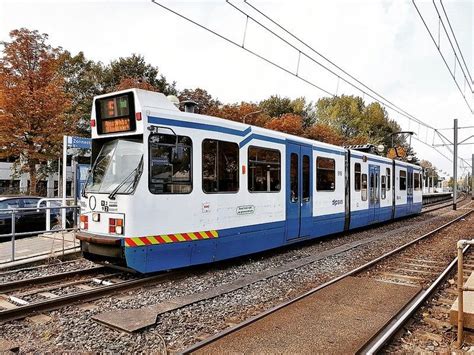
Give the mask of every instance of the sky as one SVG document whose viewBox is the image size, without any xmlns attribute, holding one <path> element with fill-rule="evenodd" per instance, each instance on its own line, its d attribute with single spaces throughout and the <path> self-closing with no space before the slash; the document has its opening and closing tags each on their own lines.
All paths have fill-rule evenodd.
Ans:
<svg viewBox="0 0 474 355">
<path fill-rule="evenodd" d="M 177 82 L 178 89 L 202 87 L 225 104 L 246 101 L 257 102 L 274 94 L 294 98 L 303 96 L 314 102 L 327 94 L 292 75 L 271 65 L 240 48 L 167 11 L 148 0 L 108 1 L 23 1 L 0 0 L 0 41 L 9 41 L 9 30 L 24 27 L 48 34 L 51 44 L 68 50 L 74 54 L 82 50 L 87 58 L 106 63 L 121 56 L 128 56 L 135 53 L 144 55 L 147 62 L 157 67 L 168 80 Z M 458 118 L 460 127 L 474 126 L 474 117 L 457 88 L 411 1 L 399 0 L 388 1 L 374 0 L 274 1 L 246 0 L 251 4 L 296 35 L 325 57 L 411 115 L 437 129 L 452 128 L 454 118 Z M 176 1 L 156 0 L 241 45 L 245 36 L 245 47 L 271 60 L 295 74 L 298 65 L 298 51 L 268 32 L 224 1 Z M 445 0 L 443 3 L 470 72 L 474 77 L 474 0 Z M 334 94 L 360 95 L 369 103 L 372 99 L 326 71 L 303 55 L 299 61 L 298 75 Z M 413 145 L 420 159 L 428 159 L 438 167 L 451 175 L 452 163 L 431 148 L 414 140 Z M 433 144 L 433 133 L 408 120 L 400 114 L 388 109 L 389 117 L 396 120 L 404 130 L 413 130 L 421 141 Z M 415 0 L 415 3 L 436 39 L 438 35 L 438 20 L 432 1 Z M 440 48 L 452 70 L 455 60 L 447 39 L 441 26 Z M 265 19 L 241 0 L 229 1 L 261 22 Z M 464 85 L 462 73 L 456 66 L 456 77 L 470 104 L 474 110 L 474 97 Z M 460 146 L 459 156 L 470 160 L 474 150 L 474 145 Z M 296 48 L 327 65 L 317 54 L 298 44 Z M 460 141 L 474 134 L 474 129 L 459 130 Z M 445 135 L 452 139 L 453 130 L 441 130 Z M 278 29 L 267 21 L 263 23 L 273 30 Z M 451 153 L 441 147 L 444 154 L 451 158 Z M 436 4 L 441 11 L 440 0 L 435 0 Z"/>
</svg>

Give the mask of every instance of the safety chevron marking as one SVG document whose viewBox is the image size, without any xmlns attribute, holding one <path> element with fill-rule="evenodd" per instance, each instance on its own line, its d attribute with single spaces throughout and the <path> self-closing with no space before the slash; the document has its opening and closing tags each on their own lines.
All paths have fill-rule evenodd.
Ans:
<svg viewBox="0 0 474 355">
<path fill-rule="evenodd" d="M 204 231 L 187 233 L 171 234 L 151 236 L 141 237 L 137 237 L 125 238 L 125 247 L 138 247 L 150 245 L 162 244 L 191 241 L 198 240 L 218 238 L 218 232 L 215 230 L 208 231 Z"/>
</svg>

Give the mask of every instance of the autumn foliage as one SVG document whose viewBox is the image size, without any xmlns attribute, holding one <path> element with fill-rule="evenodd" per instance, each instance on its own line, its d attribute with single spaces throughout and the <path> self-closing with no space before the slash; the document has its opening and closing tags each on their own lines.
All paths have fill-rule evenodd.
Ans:
<svg viewBox="0 0 474 355">
<path fill-rule="evenodd" d="M 64 79 L 59 73 L 58 50 L 46 44 L 47 35 L 32 31 L 23 28 L 9 33 L 13 41 L 2 43 L 4 47 L 3 56 L 0 60 L 0 84 L 1 100 L 0 123 L 0 146 L 9 155 L 19 157 L 24 164 L 19 165 L 18 172 L 30 174 L 30 189 L 32 194 L 36 193 L 36 183 L 46 172 L 46 163 L 52 159 L 57 159 L 63 135 L 72 133 L 75 126 L 73 117 L 66 114 L 71 101 L 64 91 Z"/>
<path fill-rule="evenodd" d="M 299 136 L 303 134 L 302 118 L 298 115 L 290 113 L 286 113 L 280 117 L 276 117 L 266 124 L 266 128 L 275 130 Z"/>
<path fill-rule="evenodd" d="M 378 103 L 366 104 L 362 97 L 352 96 L 323 97 L 313 103 L 304 97 L 290 98 L 273 95 L 259 102 L 245 102 L 225 104 L 202 88 L 177 90 L 175 82 L 168 82 L 155 65 L 148 64 L 142 55 L 134 54 L 113 60 L 107 65 L 87 59 L 82 52 L 72 55 L 60 48 L 53 48 L 47 43 L 48 35 L 22 28 L 10 32 L 11 42 L 0 42 L 3 47 L 3 54 L 0 60 L 0 141 L 1 155 L 17 158 L 15 166 L 17 173 L 29 173 L 31 193 L 36 193 L 36 182 L 46 176 L 51 161 L 57 160 L 62 144 L 62 136 L 74 134 L 90 135 L 90 114 L 94 96 L 114 91 L 137 88 L 169 94 L 178 95 L 180 101 L 193 100 L 198 104 L 198 113 L 209 115 L 337 145 L 380 144 L 391 147 L 391 134 L 400 130 L 399 125 L 388 117 L 386 110 Z M 395 138 L 395 145 L 406 145 L 402 138 Z"/>
</svg>

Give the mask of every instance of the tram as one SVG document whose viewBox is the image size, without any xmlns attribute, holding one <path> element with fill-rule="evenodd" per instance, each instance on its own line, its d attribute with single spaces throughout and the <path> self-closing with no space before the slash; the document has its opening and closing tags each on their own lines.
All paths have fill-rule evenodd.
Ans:
<svg viewBox="0 0 474 355">
<path fill-rule="evenodd" d="M 94 97 L 91 121 L 93 165 L 81 197 L 80 229 L 77 234 L 84 257 L 96 261 L 107 261 L 145 273 L 184 267 L 232 258 L 420 213 L 422 206 L 422 170 L 419 166 L 352 149 L 348 149 L 279 132 L 210 116 L 179 111 L 163 94 L 137 89 L 131 89 Z"/>
</svg>

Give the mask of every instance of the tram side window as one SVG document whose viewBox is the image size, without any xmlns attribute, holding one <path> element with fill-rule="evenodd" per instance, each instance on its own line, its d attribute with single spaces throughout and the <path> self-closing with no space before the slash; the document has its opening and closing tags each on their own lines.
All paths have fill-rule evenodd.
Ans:
<svg viewBox="0 0 474 355">
<path fill-rule="evenodd" d="M 418 173 L 414 173 L 414 189 L 416 190 L 420 190 L 421 186 L 420 179 L 420 174 Z"/>
<path fill-rule="evenodd" d="M 251 146 L 248 150 L 248 190 L 251 192 L 276 192 L 281 190 L 281 153 L 277 150 Z"/>
<path fill-rule="evenodd" d="M 367 174 L 362 174 L 361 193 L 362 202 L 367 200 Z"/>
<path fill-rule="evenodd" d="M 202 187 L 204 192 L 208 193 L 231 192 L 237 192 L 239 189 L 239 148 L 236 143 L 209 139 L 205 139 L 202 144 Z"/>
<path fill-rule="evenodd" d="M 192 192 L 192 141 L 190 137 L 161 134 L 155 134 L 150 136 L 149 141 L 149 190 L 154 194 L 185 194 Z"/>
<path fill-rule="evenodd" d="M 359 163 L 355 163 L 354 170 L 354 181 L 355 191 L 360 191 L 361 189 L 361 164 Z"/>
<path fill-rule="evenodd" d="M 387 183 L 387 177 L 384 175 L 382 175 L 381 178 L 381 199 L 386 199 Z"/>
<path fill-rule="evenodd" d="M 316 176 L 316 189 L 319 191 L 335 191 L 335 160 L 329 158 L 317 157 L 317 161 L 316 163 L 317 167 Z"/>
<path fill-rule="evenodd" d="M 399 182 L 400 186 L 399 187 L 401 191 L 407 190 L 405 189 L 407 188 L 406 181 L 406 171 L 404 170 L 400 170 L 399 173 Z"/>
<path fill-rule="evenodd" d="M 387 184 L 387 191 L 390 191 L 391 187 L 391 170 L 390 168 L 386 168 Z"/>
</svg>

